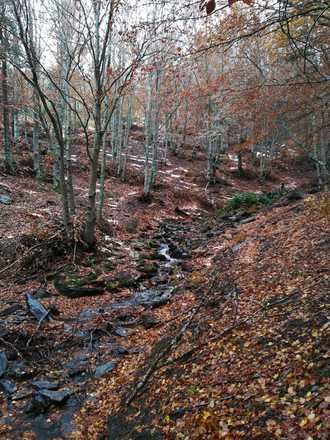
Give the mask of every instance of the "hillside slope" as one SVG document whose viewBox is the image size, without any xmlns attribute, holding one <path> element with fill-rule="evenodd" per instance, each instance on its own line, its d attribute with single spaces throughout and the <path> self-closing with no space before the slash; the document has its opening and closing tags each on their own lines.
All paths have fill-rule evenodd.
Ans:
<svg viewBox="0 0 330 440">
<path fill-rule="evenodd" d="M 113 376 L 101 380 L 95 387 L 92 401 L 84 405 L 77 419 L 78 430 L 72 438 L 80 438 L 83 432 L 88 432 L 88 438 L 97 438 L 104 429 L 101 419 L 109 414 L 106 438 L 173 439 L 235 439 L 239 438 L 327 439 L 326 413 L 329 405 L 327 353 L 326 338 L 328 327 L 326 308 L 329 290 L 329 239 L 327 218 L 320 213 L 313 198 L 266 209 L 253 222 L 227 228 L 224 234 L 218 224 L 210 224 L 208 245 L 194 249 L 191 272 L 182 290 L 192 293 L 190 307 L 178 295 L 174 300 L 175 317 L 167 323 L 164 309 L 159 316 L 167 327 L 161 339 L 148 356 L 141 356 L 137 365 L 136 359 L 127 359 Z"/>
</svg>

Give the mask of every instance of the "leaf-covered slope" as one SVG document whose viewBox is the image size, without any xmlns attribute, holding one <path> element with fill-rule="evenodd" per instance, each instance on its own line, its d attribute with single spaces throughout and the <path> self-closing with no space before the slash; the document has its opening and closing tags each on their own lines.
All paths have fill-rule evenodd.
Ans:
<svg viewBox="0 0 330 440">
<path fill-rule="evenodd" d="M 328 329 L 326 309 L 329 289 L 329 242 L 327 218 L 317 210 L 318 203 L 305 201 L 266 210 L 259 214 L 256 221 L 230 229 L 209 239 L 208 246 L 194 250 L 193 269 L 184 288 L 195 293 L 191 311 L 178 317 L 164 333 L 169 339 L 170 349 L 163 350 L 155 363 L 155 349 L 149 357 L 140 357 L 139 362 L 128 360 L 111 379 L 100 381 L 95 391 L 97 398 L 84 407 L 77 420 L 78 431 L 73 436 L 77 439 L 86 428 L 89 438 L 96 438 L 105 428 L 101 418 L 109 415 L 106 438 L 233 439 L 241 438 L 252 439 L 323 439 L 327 438 L 326 414 L 329 404 L 326 336 Z M 128 408 L 125 402 L 150 370 L 150 374 Z M 176 311 L 187 310 L 186 303 L 181 305 L 178 294 L 175 305 Z"/>
</svg>

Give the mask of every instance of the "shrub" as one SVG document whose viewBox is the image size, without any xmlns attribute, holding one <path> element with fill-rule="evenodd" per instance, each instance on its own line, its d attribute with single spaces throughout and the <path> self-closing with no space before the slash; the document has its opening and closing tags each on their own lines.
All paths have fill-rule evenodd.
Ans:
<svg viewBox="0 0 330 440">
<path fill-rule="evenodd" d="M 226 213 L 237 210 L 242 208 L 245 209 L 252 207 L 259 207 L 264 205 L 268 205 L 270 204 L 279 197 L 279 193 L 262 193 L 262 194 L 250 192 L 241 192 L 243 193 L 238 193 L 232 198 L 228 202 L 225 206 L 221 211 L 220 214 Z"/>
</svg>

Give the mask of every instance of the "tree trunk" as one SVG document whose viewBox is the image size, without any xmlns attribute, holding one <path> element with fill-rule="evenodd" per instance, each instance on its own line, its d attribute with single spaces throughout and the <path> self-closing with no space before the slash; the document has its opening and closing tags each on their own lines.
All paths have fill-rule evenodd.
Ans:
<svg viewBox="0 0 330 440">
<path fill-rule="evenodd" d="M 95 245 L 96 241 L 95 233 L 96 223 L 96 189 L 98 169 L 99 155 L 102 143 L 103 135 L 101 131 L 101 103 L 98 101 L 95 106 L 95 129 L 94 148 L 92 158 L 89 181 L 88 202 L 88 207 L 87 218 L 83 237 L 86 244 L 91 248 Z M 97 96 L 101 96 L 100 92 Z"/>
<path fill-rule="evenodd" d="M 242 176 L 244 171 L 243 169 L 242 152 L 239 152 L 237 156 L 238 160 L 237 164 L 238 168 L 238 172 L 240 176 Z"/>
<path fill-rule="evenodd" d="M 103 211 L 105 196 L 105 185 L 106 169 L 106 165 L 107 143 L 107 138 L 106 133 L 103 138 L 102 147 L 101 171 L 100 176 L 100 191 L 98 207 L 97 212 L 97 220 L 99 221 L 102 219 Z"/>
<path fill-rule="evenodd" d="M 0 30 L 1 56 L 2 60 L 1 64 L 1 69 L 2 77 L 1 81 L 2 91 L 2 99 L 3 115 L 3 142 L 4 146 L 5 166 L 9 173 L 14 174 L 15 170 L 15 166 L 13 157 L 12 152 L 12 147 L 10 137 L 10 124 L 8 103 L 8 86 L 7 79 L 8 75 L 7 62 L 7 42 L 4 29 L 0 25 Z"/>
<path fill-rule="evenodd" d="M 71 124 L 71 111 L 67 105 L 66 107 L 65 116 L 66 120 L 65 127 L 65 138 L 66 166 L 68 197 L 70 214 L 73 215 L 75 214 L 75 201 L 73 183 L 72 163 L 71 152 L 72 148 L 71 131 L 72 131 Z"/>
</svg>

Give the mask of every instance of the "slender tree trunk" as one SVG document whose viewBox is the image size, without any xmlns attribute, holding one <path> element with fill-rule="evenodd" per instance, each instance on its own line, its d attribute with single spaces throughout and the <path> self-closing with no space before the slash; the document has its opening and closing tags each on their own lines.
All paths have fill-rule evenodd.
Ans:
<svg viewBox="0 0 330 440">
<path fill-rule="evenodd" d="M 106 166 L 107 144 L 107 138 L 106 133 L 103 137 L 102 148 L 101 168 L 100 177 L 100 190 L 98 207 L 97 212 L 97 220 L 99 221 L 102 219 L 103 211 L 105 196 L 105 186 L 106 170 Z"/>
<path fill-rule="evenodd" d="M 66 180 L 65 175 L 65 145 L 63 144 L 59 146 L 59 150 L 60 156 L 59 161 L 60 181 L 62 198 L 63 206 L 63 219 L 65 230 L 69 237 L 71 230 L 71 219 L 69 205 L 68 193 Z"/>
<path fill-rule="evenodd" d="M 73 179 L 71 151 L 72 151 L 71 126 L 71 111 L 67 106 L 66 111 L 66 119 L 67 119 L 65 140 L 66 148 L 65 147 L 66 153 L 67 179 L 68 195 L 70 215 L 75 215 L 75 201 L 74 192 Z"/>
<path fill-rule="evenodd" d="M 28 125 L 27 115 L 27 111 L 25 108 L 24 113 L 24 139 L 26 143 L 27 145 L 28 143 L 28 129 L 27 131 Z"/>
<path fill-rule="evenodd" d="M 329 145 L 328 120 L 329 113 L 326 110 L 322 112 L 322 125 L 320 137 L 320 157 L 321 167 L 322 184 L 326 192 L 329 190 L 329 162 L 328 164 L 329 158 Z"/>
<path fill-rule="evenodd" d="M 242 152 L 240 151 L 239 151 L 237 156 L 238 160 L 237 164 L 238 168 L 238 172 L 240 176 L 242 176 L 244 171 L 243 168 Z"/>
<path fill-rule="evenodd" d="M 56 192 L 60 189 L 60 166 L 59 164 L 60 160 L 59 147 L 54 135 L 50 133 L 49 137 L 49 141 L 51 153 L 53 157 L 53 187 Z"/>
<path fill-rule="evenodd" d="M 10 126 L 9 111 L 8 104 L 9 106 L 8 93 L 8 85 L 7 81 L 8 77 L 7 60 L 7 40 L 4 34 L 5 32 L 1 24 L 0 29 L 1 57 L 1 69 L 2 77 L 1 81 L 2 93 L 2 108 L 3 130 L 3 138 L 5 162 L 5 166 L 8 172 L 13 174 L 15 171 L 15 166 L 13 157 L 12 152 L 12 148 L 10 136 Z"/>
<path fill-rule="evenodd" d="M 98 169 L 99 156 L 102 143 L 103 135 L 101 131 L 101 104 L 99 100 L 95 106 L 95 131 L 94 146 L 91 165 L 89 181 L 88 202 L 88 206 L 87 219 L 84 232 L 84 240 L 89 247 L 94 247 L 96 240 L 95 234 L 96 222 L 96 192 Z M 97 95 L 100 96 L 101 92 Z"/>
<path fill-rule="evenodd" d="M 33 167 L 35 175 L 37 179 L 41 179 L 42 177 L 41 163 L 40 156 L 39 145 L 40 125 L 36 114 L 34 121 L 33 132 L 32 143 L 33 163 Z"/>
</svg>

